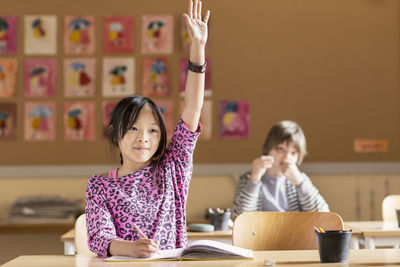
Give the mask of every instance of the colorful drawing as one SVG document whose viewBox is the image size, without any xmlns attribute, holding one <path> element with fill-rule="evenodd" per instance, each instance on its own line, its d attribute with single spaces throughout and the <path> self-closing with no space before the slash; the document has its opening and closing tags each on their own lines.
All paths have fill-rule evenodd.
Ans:
<svg viewBox="0 0 400 267">
<path fill-rule="evenodd" d="M 219 101 L 219 134 L 221 138 L 250 138 L 250 122 L 249 105 L 248 101 Z"/>
<path fill-rule="evenodd" d="M 157 104 L 161 111 L 163 116 L 166 128 L 167 134 L 167 138 L 170 139 L 171 139 L 173 134 L 174 128 L 174 123 L 173 102 L 169 100 L 155 100 L 154 102 Z"/>
<path fill-rule="evenodd" d="M 82 58 L 78 59 L 64 59 L 64 93 L 65 97 L 93 97 L 95 94 L 95 79 L 96 70 L 95 72 L 96 63 L 96 59 Z"/>
<path fill-rule="evenodd" d="M 167 63 L 167 59 L 163 58 L 144 58 L 142 65 L 142 94 L 145 96 L 170 96 L 170 83 L 168 70 Z"/>
<path fill-rule="evenodd" d="M 103 58 L 103 96 L 108 97 L 113 97 L 126 96 L 134 94 L 134 58 Z"/>
<path fill-rule="evenodd" d="M 1 16 L 0 19 L 0 54 L 15 54 L 17 51 L 17 37 L 18 25 L 18 21 L 16 16 Z"/>
<path fill-rule="evenodd" d="M 0 103 L 0 141 L 3 140 L 15 140 L 17 135 L 16 132 L 16 104 L 14 103 Z"/>
<path fill-rule="evenodd" d="M 13 58 L 0 58 L 0 98 L 8 98 L 15 97 L 16 93 L 16 78 L 17 64 L 17 60 Z"/>
<path fill-rule="evenodd" d="M 134 33 L 133 35 L 134 27 L 134 21 L 132 17 L 128 16 L 105 16 L 103 19 L 103 47 L 104 53 L 134 53 Z"/>
<path fill-rule="evenodd" d="M 64 21 L 64 53 L 69 55 L 86 54 L 86 55 L 95 53 L 95 21 L 94 16 L 65 16 Z"/>
<path fill-rule="evenodd" d="M 25 97 L 54 97 L 56 90 L 56 59 L 27 59 L 25 62 L 25 88 L 24 93 Z"/>
<path fill-rule="evenodd" d="M 180 60 L 180 96 L 184 96 L 185 89 L 187 76 L 188 69 L 187 68 L 188 64 L 188 60 L 189 59 L 185 58 Z M 212 95 L 211 82 L 211 59 L 207 58 L 206 59 L 206 63 L 207 63 L 205 75 L 205 96 L 210 96 Z"/>
<path fill-rule="evenodd" d="M 57 50 L 57 20 L 56 16 L 46 15 L 48 16 L 40 16 L 28 15 L 24 17 L 25 51 L 26 54 L 44 54 L 48 55 L 52 54 L 56 54 Z"/>
<path fill-rule="evenodd" d="M 56 136 L 56 104 L 53 102 L 44 102 L 40 103 L 36 102 L 26 102 L 25 105 L 24 128 L 24 139 L 28 141 L 54 141 Z"/>
<path fill-rule="evenodd" d="M 103 115 L 102 121 L 103 129 L 103 135 L 106 139 L 108 136 L 108 127 L 112 114 L 113 111 L 115 107 L 118 103 L 117 101 L 103 101 L 102 105 Z"/>
<path fill-rule="evenodd" d="M 70 141 L 95 141 L 95 104 L 92 102 L 68 102 L 64 104 L 64 139 Z"/>
<path fill-rule="evenodd" d="M 212 137 L 212 101 L 209 99 L 205 99 L 203 105 L 202 110 L 200 118 L 200 123 L 202 126 L 202 131 L 199 137 L 199 140 L 210 140 Z M 182 114 L 183 109 L 184 105 L 184 100 L 180 100 L 180 113 Z"/>
<path fill-rule="evenodd" d="M 157 16 L 155 15 L 143 15 L 142 18 L 142 54 L 171 54 L 173 51 L 173 17 L 170 15 Z"/>
<path fill-rule="evenodd" d="M 182 17 L 181 22 L 181 43 L 182 51 L 185 53 L 189 53 L 190 49 L 191 39 L 187 30 L 186 23 L 186 21 L 184 17 Z M 208 22 L 208 41 L 207 41 L 205 49 L 206 49 L 206 53 L 207 55 L 209 51 L 210 41 L 210 19 Z"/>
</svg>

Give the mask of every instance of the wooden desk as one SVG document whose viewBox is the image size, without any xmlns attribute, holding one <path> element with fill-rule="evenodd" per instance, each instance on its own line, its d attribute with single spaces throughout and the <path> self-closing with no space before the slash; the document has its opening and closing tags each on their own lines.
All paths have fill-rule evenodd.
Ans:
<svg viewBox="0 0 400 267">
<path fill-rule="evenodd" d="M 399 249 L 400 241 L 400 229 L 397 224 L 397 222 L 370 221 L 355 221 L 353 222 L 346 222 L 345 225 L 346 229 L 353 229 L 353 231 L 360 232 L 362 233 L 362 238 L 358 240 L 364 243 L 366 249 L 373 249 L 377 246 L 392 246 Z"/>
<path fill-rule="evenodd" d="M 12 224 L 0 223 L 0 234 L 25 234 L 29 233 L 30 234 L 53 233 L 61 233 L 66 231 L 75 225 L 74 224 L 73 222 L 71 223 L 46 223 L 24 224 Z"/>
<path fill-rule="evenodd" d="M 265 259 L 273 260 L 276 262 L 275 266 L 288 266 L 288 262 L 292 266 L 322 266 L 326 267 L 328 265 L 319 263 L 319 255 L 317 250 L 300 250 L 295 251 L 254 251 L 255 260 L 239 260 L 205 261 L 173 261 L 141 262 L 136 263 L 128 262 L 104 262 L 102 258 L 82 255 L 72 256 L 56 256 L 52 255 L 48 256 L 42 255 L 33 256 L 29 255 L 20 256 L 2 266 L 5 267 L 88 267 L 133 266 L 144 266 L 161 267 L 165 266 L 169 267 L 188 266 L 216 266 L 220 267 L 229 266 L 263 266 Z M 349 264 L 337 263 L 328 264 L 330 266 L 367 266 L 391 264 L 396 265 L 400 264 L 400 250 L 396 249 L 381 249 L 377 250 L 350 250 Z"/>
<path fill-rule="evenodd" d="M 214 240 L 226 243 L 231 245 L 232 243 L 232 230 L 229 230 L 225 231 L 203 232 L 187 232 L 188 240 L 189 243 L 200 239 L 207 239 Z M 76 230 L 72 229 L 67 232 L 61 236 L 61 240 L 64 244 L 64 255 L 75 255 L 76 249 L 75 245 L 75 241 L 74 234 L 75 236 L 75 231 Z"/>
</svg>

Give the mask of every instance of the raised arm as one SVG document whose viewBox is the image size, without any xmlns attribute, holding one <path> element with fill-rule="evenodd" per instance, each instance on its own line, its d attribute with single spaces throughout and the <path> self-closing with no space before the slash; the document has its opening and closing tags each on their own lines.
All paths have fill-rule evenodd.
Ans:
<svg viewBox="0 0 400 267">
<path fill-rule="evenodd" d="M 205 47 L 208 35 L 208 27 L 207 25 L 210 14 L 209 9 L 203 19 L 201 16 L 202 2 L 198 0 L 189 0 L 188 14 L 183 14 L 186 21 L 186 25 L 191 41 L 189 61 L 197 66 L 201 66 L 205 64 Z M 182 114 L 182 119 L 190 130 L 194 131 L 197 129 L 203 103 L 204 95 L 205 73 L 200 73 L 189 70 L 188 71 L 187 79 L 185 89 L 185 99 L 184 108 Z"/>
</svg>

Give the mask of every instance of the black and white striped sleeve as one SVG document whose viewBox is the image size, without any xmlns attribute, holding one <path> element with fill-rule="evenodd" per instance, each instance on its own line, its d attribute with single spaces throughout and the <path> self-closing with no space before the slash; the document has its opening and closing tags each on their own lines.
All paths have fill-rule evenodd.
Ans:
<svg viewBox="0 0 400 267">
<path fill-rule="evenodd" d="M 300 207 L 302 211 L 323 211 L 327 212 L 329 211 L 329 207 L 327 203 L 323 197 L 322 197 L 317 189 L 312 183 L 310 179 L 309 179 L 307 175 L 303 174 L 305 179 L 303 183 L 299 186 L 297 188 L 298 195 Z"/>
<path fill-rule="evenodd" d="M 233 202 L 232 217 L 232 221 L 239 215 L 244 212 L 257 211 L 261 210 L 261 203 L 260 192 L 261 182 L 256 183 L 252 182 L 249 178 L 250 173 L 248 172 L 241 176 L 236 188 Z"/>
</svg>

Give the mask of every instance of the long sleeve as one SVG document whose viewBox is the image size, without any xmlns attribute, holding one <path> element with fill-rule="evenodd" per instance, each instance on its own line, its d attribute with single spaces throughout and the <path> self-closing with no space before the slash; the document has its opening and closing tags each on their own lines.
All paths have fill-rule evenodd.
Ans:
<svg viewBox="0 0 400 267">
<path fill-rule="evenodd" d="M 250 173 L 246 173 L 241 176 L 236 189 L 233 202 L 232 216 L 232 220 L 237 219 L 235 218 L 244 212 L 257 211 L 261 209 L 261 203 L 260 192 L 261 182 L 257 183 L 252 182 L 248 177 Z"/>
</svg>

